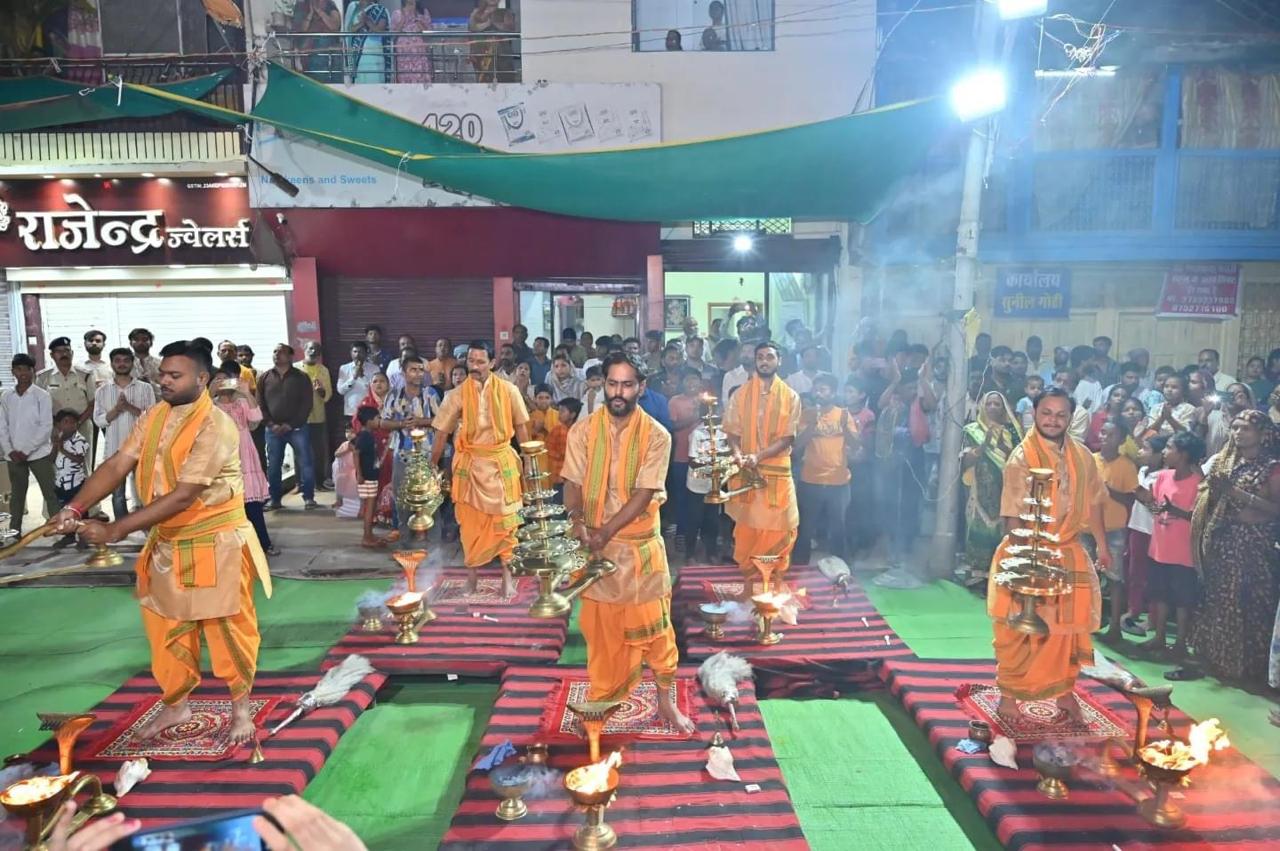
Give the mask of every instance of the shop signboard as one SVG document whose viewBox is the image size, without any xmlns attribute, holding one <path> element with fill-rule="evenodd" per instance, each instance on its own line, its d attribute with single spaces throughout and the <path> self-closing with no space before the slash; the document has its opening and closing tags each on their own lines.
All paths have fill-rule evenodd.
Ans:
<svg viewBox="0 0 1280 851">
<path fill-rule="evenodd" d="M 999 318 L 1049 319 L 1070 317 L 1071 285 L 1070 270 L 1065 268 L 1002 267 L 998 269 L 994 294 L 994 317 Z"/>
<path fill-rule="evenodd" d="M 1174 265 L 1166 272 L 1156 315 L 1163 318 L 1202 319 L 1228 319 L 1237 316 L 1242 266 L 1237 263 L 1189 263 Z"/>
<path fill-rule="evenodd" d="M 487 148 L 505 152 L 536 153 L 595 150 L 656 144 L 661 141 L 661 88 L 655 83 L 539 83 L 533 84 L 430 84 L 379 84 L 333 85 L 337 90 L 426 127 Z M 269 125 L 257 124 L 253 136 L 255 159 L 300 189 L 292 198 L 255 165 L 250 165 L 250 201 L 254 208 L 335 207 L 489 206 L 493 202 L 426 183 L 393 167 L 382 166 L 287 132 L 282 134 Z"/>
</svg>

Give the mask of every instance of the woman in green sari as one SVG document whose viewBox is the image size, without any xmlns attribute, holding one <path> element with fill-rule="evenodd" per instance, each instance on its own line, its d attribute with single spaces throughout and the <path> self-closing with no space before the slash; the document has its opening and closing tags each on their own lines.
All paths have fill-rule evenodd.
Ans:
<svg viewBox="0 0 1280 851">
<path fill-rule="evenodd" d="M 1005 534 L 1000 515 L 1004 468 L 1010 454 L 1021 441 L 1022 433 L 1003 395 L 996 390 L 983 395 L 978 407 L 977 418 L 963 429 L 962 480 L 969 490 L 966 508 L 965 558 L 970 570 L 970 581 L 986 578 L 994 552 Z"/>
</svg>

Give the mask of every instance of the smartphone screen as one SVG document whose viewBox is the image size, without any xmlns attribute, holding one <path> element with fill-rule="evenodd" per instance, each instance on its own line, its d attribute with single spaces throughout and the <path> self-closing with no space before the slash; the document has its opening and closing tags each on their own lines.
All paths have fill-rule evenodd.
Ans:
<svg viewBox="0 0 1280 851">
<path fill-rule="evenodd" d="M 111 846 L 111 851 L 202 851 L 213 848 L 223 851 L 266 851 L 267 847 L 252 826 L 253 818 L 261 813 L 255 811 L 235 813 L 142 831 L 120 840 Z"/>
</svg>

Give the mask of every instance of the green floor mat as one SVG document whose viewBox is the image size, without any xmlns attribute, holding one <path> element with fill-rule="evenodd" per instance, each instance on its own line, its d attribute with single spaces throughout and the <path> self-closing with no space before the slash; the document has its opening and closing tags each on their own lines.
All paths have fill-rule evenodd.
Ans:
<svg viewBox="0 0 1280 851">
<path fill-rule="evenodd" d="M 849 849 L 851 837 L 858 837 L 857 847 L 941 849 L 1000 848 L 967 796 L 945 772 L 928 743 L 892 697 L 882 692 L 838 700 L 763 700 L 760 704 L 771 742 L 806 837 L 816 851 Z"/>
<path fill-rule="evenodd" d="M 380 694 L 378 705 L 365 712 L 344 736 L 318 776 L 306 787 L 305 798 L 353 827 L 369 847 L 383 851 L 416 851 L 437 847 L 462 796 L 467 771 L 482 736 L 498 692 L 497 684 L 407 682 L 387 685 Z"/>
</svg>

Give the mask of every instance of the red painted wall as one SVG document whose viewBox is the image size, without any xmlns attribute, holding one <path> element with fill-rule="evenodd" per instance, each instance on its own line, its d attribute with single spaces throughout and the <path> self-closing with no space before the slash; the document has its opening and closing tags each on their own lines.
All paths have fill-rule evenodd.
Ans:
<svg viewBox="0 0 1280 851">
<path fill-rule="evenodd" d="M 647 256 L 660 253 L 658 224 L 605 221 L 558 216 L 515 208 L 471 208 L 286 209 L 262 211 L 273 224 L 277 213 L 284 214 L 285 224 L 274 227 L 278 235 L 284 235 L 296 257 L 315 257 L 320 274 L 327 277 L 447 278 L 486 277 L 539 278 L 645 276 Z"/>
</svg>

